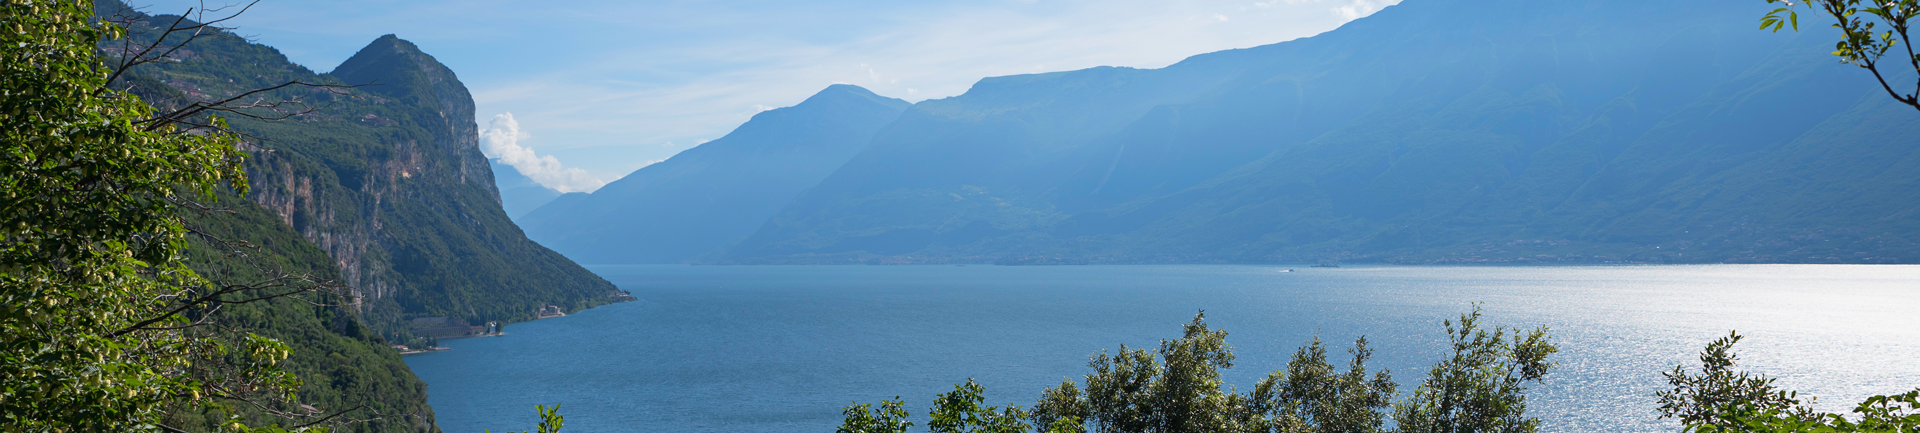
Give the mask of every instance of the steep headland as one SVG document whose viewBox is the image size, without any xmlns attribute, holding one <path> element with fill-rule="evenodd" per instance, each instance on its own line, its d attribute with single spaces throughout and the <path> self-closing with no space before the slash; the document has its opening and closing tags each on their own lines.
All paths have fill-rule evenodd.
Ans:
<svg viewBox="0 0 1920 433">
<path fill-rule="evenodd" d="M 347 286 L 354 296 L 344 303 L 317 305 L 285 299 L 233 307 L 220 324 L 287 341 L 295 350 L 286 367 L 301 380 L 300 402 L 316 411 L 363 408 L 345 416 L 376 421 L 355 425 L 356 431 L 437 432 L 424 386 L 401 361 L 392 344 L 424 345 L 432 339 L 409 325 L 409 318 L 448 317 L 470 322 L 531 320 L 550 305 L 566 312 L 630 298 L 587 270 L 525 238 L 502 210 L 492 171 L 478 149 L 471 96 L 451 71 L 407 41 L 390 35 L 378 39 L 330 74 L 318 74 L 289 61 L 275 49 L 226 35 L 199 39 L 167 60 L 131 69 L 124 85 L 147 102 L 162 107 L 227 98 L 245 91 L 290 82 L 368 84 L 340 94 L 313 88 L 292 88 L 266 94 L 270 99 L 302 101 L 312 112 L 276 122 L 228 115 L 232 128 L 247 135 L 248 195 L 223 195 L 218 205 L 231 211 L 187 215 L 199 231 L 229 241 L 244 241 L 254 249 L 239 256 L 212 250 L 206 242 L 196 242 L 191 263 L 205 275 L 246 280 L 273 271 L 311 276 Z M 131 13 L 125 5 L 102 0 L 96 11 Z M 173 17 L 149 17 L 149 22 L 172 22 Z M 225 419 L 211 414 L 207 424 Z"/>
</svg>

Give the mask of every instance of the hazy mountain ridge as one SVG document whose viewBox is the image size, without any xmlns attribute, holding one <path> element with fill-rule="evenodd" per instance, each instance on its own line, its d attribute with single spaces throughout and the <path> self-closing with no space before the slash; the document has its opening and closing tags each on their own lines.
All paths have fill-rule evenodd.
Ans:
<svg viewBox="0 0 1920 433">
<path fill-rule="evenodd" d="M 1436 262 L 1720 262 L 1892 262 L 1920 260 L 1920 248 L 1903 239 L 1916 228 L 1897 203 L 1914 203 L 1911 170 L 1881 169 L 1871 179 L 1845 167 L 1905 164 L 1915 136 L 1893 133 L 1918 124 L 1881 98 L 1862 72 L 1831 61 L 1828 33 L 1776 34 L 1751 30 L 1758 11 L 1726 4 L 1637 1 L 1609 3 L 1411 0 L 1322 35 L 1268 46 L 1200 55 L 1159 71 L 1112 68 L 986 79 L 962 96 L 919 103 L 882 131 L 866 150 L 789 205 L 723 260 L 742 263 L 955 262 L 1238 262 L 1344 260 Z M 1847 111 L 1879 113 L 1881 124 L 1865 124 Z M 1785 156 L 1822 158 L 1818 167 Z"/>
<path fill-rule="evenodd" d="M 644 167 L 589 194 L 567 194 L 520 219 L 529 237 L 578 261 L 589 263 L 675 263 L 718 252 L 753 231 L 803 189 L 813 185 L 860 150 L 880 127 L 895 119 L 908 104 L 901 100 L 881 97 L 854 85 L 833 85 L 795 106 L 762 112 L 730 134 L 679 153 L 668 160 Z"/>
<path fill-rule="evenodd" d="M 502 206 L 509 217 L 515 220 L 561 196 L 563 193 L 540 184 L 520 173 L 516 168 L 502 163 L 497 159 L 488 159 L 500 197 Z"/>
</svg>

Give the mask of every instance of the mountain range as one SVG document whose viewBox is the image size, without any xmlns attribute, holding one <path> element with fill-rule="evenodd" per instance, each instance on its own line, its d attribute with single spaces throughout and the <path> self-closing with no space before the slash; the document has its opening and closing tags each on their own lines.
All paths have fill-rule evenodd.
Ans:
<svg viewBox="0 0 1920 433">
<path fill-rule="evenodd" d="M 354 301 L 331 306 L 278 301 L 235 307 L 228 325 L 287 341 L 297 348 L 286 367 L 302 380 L 299 403 L 321 408 L 367 407 L 375 418 L 356 431 L 436 432 L 426 389 L 390 347 L 431 343 L 441 328 L 532 319 L 548 305 L 571 311 L 631 298 L 577 263 L 1218 263 L 1344 261 L 1428 263 L 1631 262 L 1911 263 L 1919 260 L 1920 114 L 1887 99 L 1862 71 L 1834 64 L 1829 30 L 1769 34 L 1751 29 L 1760 11 L 1734 1 L 1408 0 L 1320 36 L 1258 47 L 1203 54 L 1161 69 L 1103 68 L 983 79 L 963 95 L 911 104 L 847 85 L 832 85 L 799 105 L 760 113 L 732 133 L 635 172 L 590 194 L 558 194 L 481 155 L 471 95 L 453 72 L 416 46 L 391 34 L 377 39 L 328 74 L 307 70 L 272 48 L 235 37 L 207 37 L 164 61 L 131 70 L 124 85 L 158 107 L 214 100 L 289 81 L 362 85 L 340 93 L 302 87 L 270 94 L 314 103 L 312 113 L 277 122 L 230 118 L 248 137 L 248 188 L 221 196 L 228 211 L 188 217 L 213 236 L 251 241 L 261 264 L 351 286 Z M 248 279 L 261 273 L 196 240 L 191 262 L 205 275 Z M 103 13 L 132 13 L 116 0 L 99 0 Z"/>
<path fill-rule="evenodd" d="M 522 220 L 530 236 L 586 263 L 1216 263 L 1348 261 L 1424 263 L 1708 263 L 1731 262 L 1901 263 L 1920 261 L 1920 244 L 1915 244 L 1920 115 L 1887 99 L 1865 72 L 1838 64 L 1830 54 L 1835 32 L 1808 26 L 1803 33 L 1754 31 L 1761 9 L 1732 1 L 1408 0 L 1318 36 L 1269 45 L 1197 55 L 1161 69 L 1102 68 L 982 79 L 963 95 L 914 103 L 866 139 L 849 125 L 835 144 L 808 142 L 820 157 L 790 164 L 810 172 L 844 149 L 860 150 L 815 183 L 796 176 L 778 182 L 800 193 L 766 194 L 761 183 L 670 186 L 641 178 L 732 179 L 766 161 L 697 150 L 745 146 L 717 140 L 635 173 L 620 194 L 596 193 L 550 204 Z M 798 138 L 809 131 L 756 118 L 734 132 Z M 804 110 L 813 124 L 864 115 Z M 778 208 L 742 237 L 731 237 L 761 213 L 730 210 Z M 662 215 L 737 215 L 724 222 Z M 658 233 L 717 234 L 669 240 Z"/>
</svg>

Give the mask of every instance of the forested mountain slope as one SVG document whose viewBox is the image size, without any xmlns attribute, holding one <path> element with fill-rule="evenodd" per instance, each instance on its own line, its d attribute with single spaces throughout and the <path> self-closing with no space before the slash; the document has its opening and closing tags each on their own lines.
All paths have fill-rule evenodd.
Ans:
<svg viewBox="0 0 1920 433">
<path fill-rule="evenodd" d="M 531 238 L 575 260 L 588 263 L 674 263 L 717 252 L 749 234 L 804 189 L 816 183 L 866 146 L 876 131 L 896 118 L 909 104 L 900 100 L 881 97 L 855 85 L 833 85 L 795 106 L 762 112 L 728 135 L 680 153 L 667 160 L 643 168 L 588 195 L 568 196 L 533 212 L 519 220 Z"/>
<path fill-rule="evenodd" d="M 248 164 L 252 189 L 248 198 L 282 216 L 283 221 L 328 252 L 343 269 L 343 282 L 359 291 L 362 318 L 389 336 L 407 337 L 406 319 L 425 316 L 451 316 L 473 322 L 532 319 L 535 310 L 551 303 L 572 310 L 612 301 L 619 293 L 613 286 L 560 255 L 527 240 L 502 210 L 490 166 L 478 149 L 471 97 L 453 73 L 411 44 L 391 35 L 378 39 L 327 75 L 318 75 L 290 62 L 271 48 L 231 38 L 197 40 L 182 61 L 154 65 L 135 72 L 194 98 L 216 97 L 293 80 L 358 84 L 351 98 L 313 89 L 298 95 L 321 108 L 316 112 L 277 123 L 234 118 L 233 128 L 260 138 Z"/>
<path fill-rule="evenodd" d="M 1920 245 L 1915 245 L 1920 116 L 1890 104 L 1862 71 L 1835 64 L 1827 28 L 1777 34 L 1753 30 L 1759 7 L 1738 2 L 1449 0 L 1409 0 L 1319 36 L 1260 47 L 1199 55 L 1160 70 L 1109 68 L 984 79 L 963 96 L 918 103 L 880 133 L 866 150 L 787 206 L 723 260 L 737 263 L 958 262 L 1047 263 L 1112 262 L 1253 262 L 1337 260 L 1428 262 L 1920 262 Z"/>
<path fill-rule="evenodd" d="M 337 305 L 317 305 L 286 299 L 236 306 L 223 314 L 223 325 L 287 341 L 295 350 L 287 368 L 301 379 L 300 402 L 313 408 L 275 408 L 281 410 L 350 411 L 341 419 L 376 419 L 346 429 L 369 432 L 436 431 L 424 387 L 389 345 L 431 342 L 407 324 L 411 318 L 445 316 L 472 323 L 532 319 L 538 308 L 556 304 L 569 311 L 628 298 L 616 288 L 571 261 L 526 239 L 503 212 L 490 168 L 479 152 L 471 98 L 452 72 L 413 45 L 390 35 L 375 41 L 332 74 L 317 74 L 289 61 L 274 49 L 225 34 L 199 39 L 162 61 L 135 68 L 119 83 L 152 104 L 165 107 L 227 98 L 242 92 L 289 82 L 372 84 L 339 93 L 317 88 L 295 87 L 262 95 L 265 99 L 300 101 L 251 113 L 273 118 L 311 108 L 312 112 L 275 122 L 228 115 L 232 128 L 247 135 L 249 194 L 224 197 L 217 211 L 189 216 L 201 231 L 244 246 L 241 258 L 196 243 L 190 263 L 208 276 L 248 280 L 272 269 L 347 285 L 354 296 Z M 94 3 L 99 14 L 134 14 L 124 5 L 108 0 Z M 154 32 L 134 28 L 132 43 L 151 45 Z M 170 24 L 178 17 L 155 16 L 133 27 Z M 111 40 L 102 46 L 111 53 L 123 46 Z M 218 422 L 222 416 L 208 413 L 205 422 Z"/>
<path fill-rule="evenodd" d="M 342 420 L 361 420 L 334 431 L 347 432 L 438 432 L 432 408 L 427 405 L 427 387 L 402 360 L 386 339 L 359 321 L 351 306 L 334 304 L 340 297 L 312 296 L 225 306 L 215 325 L 279 339 L 295 348 L 281 367 L 301 380 L 297 404 L 309 407 L 274 407 L 278 411 L 297 414 L 309 412 L 329 414 L 343 411 Z M 232 212 L 187 212 L 192 225 L 214 239 L 244 240 L 255 248 L 223 248 L 196 237 L 187 258 L 198 273 L 213 280 L 248 284 L 268 281 L 279 275 L 302 275 L 324 281 L 338 281 L 342 273 L 327 254 L 266 209 L 229 193 L 213 204 Z M 210 412 L 182 425 L 205 427 L 210 432 L 227 420 L 225 414 Z M 257 426 L 277 421 L 251 407 L 236 407 Z"/>
</svg>

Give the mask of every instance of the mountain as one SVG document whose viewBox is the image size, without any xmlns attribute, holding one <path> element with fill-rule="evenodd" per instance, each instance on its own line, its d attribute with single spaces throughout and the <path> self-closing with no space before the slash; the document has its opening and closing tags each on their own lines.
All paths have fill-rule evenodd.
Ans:
<svg viewBox="0 0 1920 433">
<path fill-rule="evenodd" d="M 511 219 L 517 219 L 559 197 L 562 193 L 535 182 L 522 174 L 515 168 L 501 163 L 496 159 L 489 159 L 488 162 L 492 170 L 503 208 Z"/>
<path fill-rule="evenodd" d="M 271 100 L 298 100 L 279 108 L 312 108 L 311 112 L 277 121 L 225 115 L 233 129 L 246 135 L 247 194 L 224 194 L 216 207 L 228 211 L 183 215 L 200 233 L 250 248 L 241 256 L 214 250 L 204 237 L 194 237 L 189 261 L 199 273 L 216 278 L 257 281 L 274 270 L 340 283 L 353 291 L 351 301 L 318 305 L 286 299 L 223 307 L 219 325 L 283 340 L 295 349 L 285 368 L 301 380 L 298 403 L 324 410 L 358 409 L 347 417 L 370 420 L 348 428 L 358 432 L 436 432 L 425 384 L 413 375 L 391 345 L 430 345 L 442 330 L 415 328 L 418 321 L 457 325 L 534 319 L 539 308 L 554 306 L 570 311 L 631 298 L 571 261 L 526 239 L 504 212 L 491 170 L 479 150 L 471 97 L 454 73 L 409 42 L 390 35 L 378 39 L 329 74 L 318 74 L 290 61 L 278 51 L 227 33 L 197 40 L 164 60 L 135 68 L 119 83 L 149 103 L 163 108 L 221 99 L 286 82 L 369 84 L 339 93 L 317 88 L 289 88 L 260 95 Z M 172 24 L 177 17 L 156 16 L 133 25 L 135 44 L 152 44 L 152 25 Z M 117 1 L 96 1 L 96 13 L 141 16 Z M 203 419 L 182 421 L 211 428 L 225 420 L 223 414 L 208 412 Z M 259 408 L 239 407 L 240 416 L 258 418 Z"/>
<path fill-rule="evenodd" d="M 729 134 L 680 153 L 667 160 L 640 169 L 590 194 L 570 194 L 522 217 L 520 223 L 530 238 L 575 260 L 588 263 L 674 263 L 717 252 L 748 235 L 804 189 L 815 184 L 862 149 L 880 128 L 893 121 L 909 104 L 900 100 L 882 97 L 855 85 L 832 85 L 795 106 L 762 112 Z"/>
<path fill-rule="evenodd" d="M 412 339 L 411 318 L 449 317 L 470 323 L 529 320 L 545 305 L 558 305 L 571 310 L 612 301 L 621 294 L 614 286 L 556 253 L 527 240 L 501 208 L 491 169 L 480 152 L 471 96 L 451 71 L 407 41 L 391 35 L 380 37 L 325 76 L 292 64 L 272 48 L 219 37 L 195 45 L 191 59 L 159 65 L 142 73 L 194 97 L 223 95 L 291 80 L 361 84 L 350 96 L 338 96 L 319 89 L 293 91 L 323 108 L 295 120 L 278 122 L 232 119 L 236 129 L 264 139 L 247 163 L 252 187 L 247 198 L 282 216 L 286 223 L 339 261 L 343 283 L 358 290 L 360 318 L 392 338 Z"/>
<path fill-rule="evenodd" d="M 297 403 L 325 411 L 339 411 L 362 407 L 347 416 L 371 420 L 334 431 L 438 433 L 433 410 L 428 404 L 427 385 L 415 376 L 381 333 L 364 325 L 350 306 L 310 304 L 298 299 L 275 299 L 223 307 L 219 325 L 281 340 L 294 348 L 281 367 L 301 380 Z M 220 239 L 245 240 L 257 246 L 240 258 L 197 237 L 187 251 L 188 261 L 198 274 L 220 282 L 252 282 L 269 280 L 277 273 L 312 276 L 320 280 L 338 280 L 343 273 L 325 251 L 306 239 L 266 208 L 233 195 L 223 195 L 219 204 L 233 212 L 187 213 L 194 227 Z M 222 413 L 211 412 L 185 414 L 178 427 L 201 426 L 197 431 L 215 431 L 228 420 Z M 238 412 L 258 426 L 281 422 L 252 408 L 242 407 Z"/>
<path fill-rule="evenodd" d="M 790 203 L 719 261 L 738 263 L 891 263 L 948 262 L 1053 263 L 1255 262 L 1340 260 L 1402 262 L 1920 262 L 1916 215 L 1920 116 L 1888 102 L 1862 70 L 1834 65 L 1828 29 L 1776 34 L 1752 29 L 1761 12 L 1732 2 L 1517 0 L 1408 0 L 1319 36 L 1270 45 L 1198 55 L 1162 69 L 1105 68 L 983 79 L 962 96 L 920 102 L 883 129 L 861 153 Z"/>
</svg>

